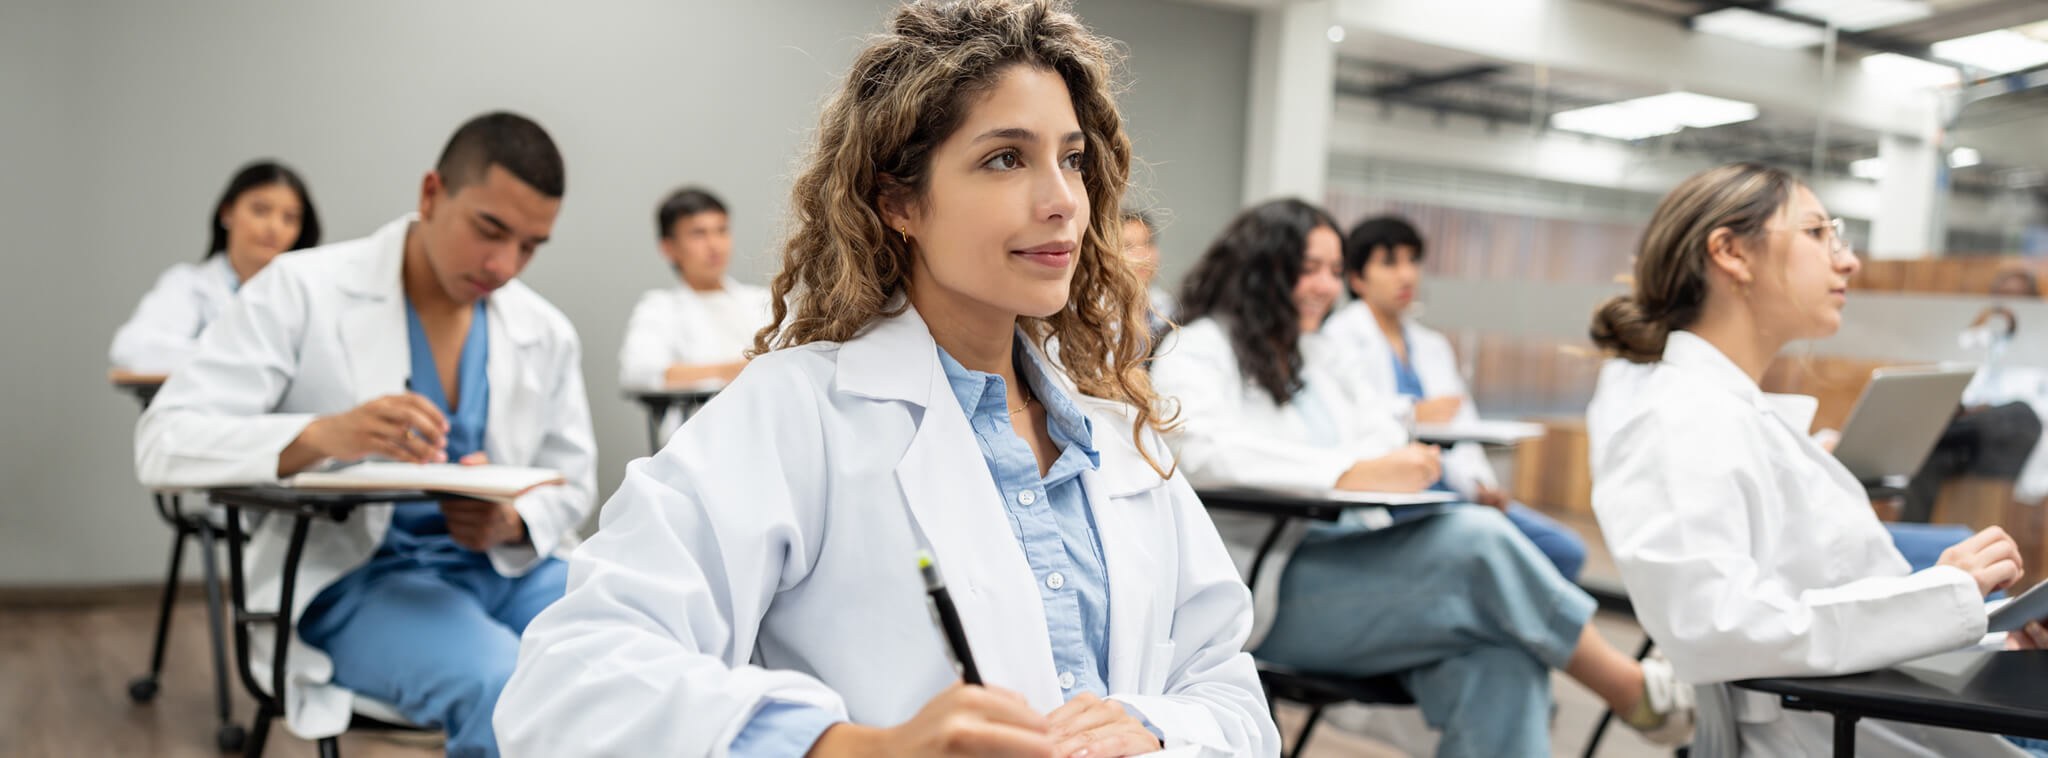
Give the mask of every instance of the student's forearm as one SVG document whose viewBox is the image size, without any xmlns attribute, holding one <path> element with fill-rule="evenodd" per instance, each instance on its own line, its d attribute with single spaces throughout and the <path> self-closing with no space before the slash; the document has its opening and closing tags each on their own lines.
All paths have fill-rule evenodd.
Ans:
<svg viewBox="0 0 2048 758">
<path fill-rule="evenodd" d="M 305 427 L 278 455 L 277 477 L 282 478 L 291 476 L 314 465 L 327 456 L 314 441 L 317 433 L 316 429 L 322 422 L 317 419 Z"/>
<path fill-rule="evenodd" d="M 709 379 L 731 380 L 746 364 L 745 360 L 726 363 L 708 364 L 674 364 L 667 369 L 664 375 L 664 383 L 670 386 L 686 385 Z"/>
</svg>

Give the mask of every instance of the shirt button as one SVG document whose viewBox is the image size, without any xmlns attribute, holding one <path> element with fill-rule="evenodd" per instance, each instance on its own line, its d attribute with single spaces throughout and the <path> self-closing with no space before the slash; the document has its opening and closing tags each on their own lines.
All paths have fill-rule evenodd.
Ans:
<svg viewBox="0 0 2048 758">
<path fill-rule="evenodd" d="M 1033 505 L 1037 498 L 1034 491 L 1026 490 L 1019 493 L 1017 498 L 1021 505 L 1028 506 Z"/>
<path fill-rule="evenodd" d="M 1072 689 L 1075 685 L 1075 676 L 1070 672 L 1062 672 L 1059 676 L 1059 683 L 1062 689 Z"/>
<path fill-rule="evenodd" d="M 1050 589 L 1057 590 L 1061 589 L 1064 585 L 1064 579 L 1062 574 L 1058 572 L 1053 572 L 1046 578 L 1045 583 Z"/>
</svg>

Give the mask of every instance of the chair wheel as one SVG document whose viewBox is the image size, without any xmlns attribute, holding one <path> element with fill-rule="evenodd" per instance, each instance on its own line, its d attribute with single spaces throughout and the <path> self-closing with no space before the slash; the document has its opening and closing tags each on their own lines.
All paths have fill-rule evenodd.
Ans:
<svg viewBox="0 0 2048 758">
<path fill-rule="evenodd" d="M 160 689 L 157 680 L 153 677 L 143 677 L 132 681 L 128 686 L 128 694 L 132 701 L 139 704 L 151 702 Z"/>
<path fill-rule="evenodd" d="M 244 728 L 238 725 L 224 725 L 219 728 L 216 735 L 217 745 L 222 753 L 239 753 L 243 748 L 246 736 Z"/>
</svg>

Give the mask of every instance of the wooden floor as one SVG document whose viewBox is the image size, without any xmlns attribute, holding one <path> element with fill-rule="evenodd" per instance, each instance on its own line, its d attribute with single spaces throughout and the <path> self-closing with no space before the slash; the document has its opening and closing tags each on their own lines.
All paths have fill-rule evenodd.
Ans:
<svg viewBox="0 0 2048 758">
<path fill-rule="evenodd" d="M 146 671 L 156 603 L 144 592 L 82 606 L 0 608 L 0 756 L 7 758 L 71 758 L 75 756 L 159 756 L 163 758 L 213 758 L 216 725 L 204 609 L 195 592 L 177 607 L 159 695 L 149 704 L 133 704 L 126 693 L 130 681 Z M 1358 707 L 1333 708 L 1313 737 L 1304 758 L 1392 758 L 1406 754 L 1367 734 L 1363 722 L 1374 715 Z M 1555 675 L 1556 713 L 1552 748 L 1557 755 L 1577 756 L 1602 707 L 1584 688 Z M 342 737 L 342 754 L 354 758 L 426 758 L 443 754 L 438 748 L 394 743 L 387 736 L 352 734 Z M 1605 758 L 1670 755 L 1668 750 L 1655 750 L 1624 728 L 1611 731 L 1599 754 Z M 272 728 L 266 757 L 316 756 L 314 745 L 290 735 L 280 723 Z M 1631 621 L 1601 615 L 1598 627 L 1617 647 L 1631 652 L 1642 636 Z M 1574 524 L 1589 538 L 1588 576 L 1612 576 L 1612 567 L 1590 524 Z M 246 728 L 255 708 L 230 670 L 235 722 Z M 1305 713 L 1299 708 L 1281 707 L 1281 731 L 1291 738 Z"/>
</svg>

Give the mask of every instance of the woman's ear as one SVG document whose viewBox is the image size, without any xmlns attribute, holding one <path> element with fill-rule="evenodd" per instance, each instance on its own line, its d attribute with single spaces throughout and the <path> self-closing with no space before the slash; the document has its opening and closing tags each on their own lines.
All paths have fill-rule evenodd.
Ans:
<svg viewBox="0 0 2048 758">
<path fill-rule="evenodd" d="M 891 231 L 906 238 L 916 236 L 910 205 L 905 199 L 906 193 L 903 189 L 885 181 L 885 185 L 878 195 L 877 207 L 884 222 Z"/>
<path fill-rule="evenodd" d="M 1707 242 L 1708 263 L 1710 270 L 1718 270 L 1726 274 L 1736 283 L 1746 285 L 1752 282 L 1753 276 L 1752 264 L 1754 263 L 1752 251 L 1748 250 L 1741 237 L 1728 227 L 1719 227 L 1710 232 Z"/>
</svg>

